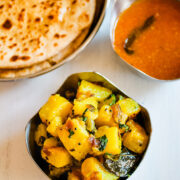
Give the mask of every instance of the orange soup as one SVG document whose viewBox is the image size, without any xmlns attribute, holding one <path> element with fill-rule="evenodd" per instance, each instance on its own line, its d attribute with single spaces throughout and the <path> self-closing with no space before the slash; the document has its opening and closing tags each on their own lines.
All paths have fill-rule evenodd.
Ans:
<svg viewBox="0 0 180 180">
<path fill-rule="evenodd" d="M 139 69 L 149 75 L 158 79 L 167 80 L 173 79 L 180 78 L 180 1 L 176 0 L 138 0 L 134 3 L 126 10 L 120 15 L 116 25 L 114 36 L 114 50 L 118 53 L 120 57 L 133 66 Z"/>
</svg>

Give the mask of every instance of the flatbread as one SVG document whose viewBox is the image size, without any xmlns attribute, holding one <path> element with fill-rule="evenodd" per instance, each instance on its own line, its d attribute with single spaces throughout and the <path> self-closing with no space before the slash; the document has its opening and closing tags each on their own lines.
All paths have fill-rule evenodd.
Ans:
<svg viewBox="0 0 180 180">
<path fill-rule="evenodd" d="M 25 68 L 44 61 L 49 58 L 55 55 L 59 52 L 66 48 L 70 43 L 74 41 L 83 30 L 91 25 L 94 15 L 96 3 L 95 0 L 0 0 L 0 65 L 0 69 L 9 69 Z"/>
<path fill-rule="evenodd" d="M 0 72 L 0 78 L 6 79 L 10 79 L 21 78 L 34 74 L 39 73 L 45 71 L 45 70 L 50 68 L 58 63 L 62 62 L 66 57 L 74 52 L 82 43 L 86 37 L 89 31 L 89 29 L 86 29 L 82 31 L 82 32 L 71 44 L 56 55 L 55 56 L 48 59 L 44 61 L 29 67 L 17 69 L 1 69 Z"/>
</svg>

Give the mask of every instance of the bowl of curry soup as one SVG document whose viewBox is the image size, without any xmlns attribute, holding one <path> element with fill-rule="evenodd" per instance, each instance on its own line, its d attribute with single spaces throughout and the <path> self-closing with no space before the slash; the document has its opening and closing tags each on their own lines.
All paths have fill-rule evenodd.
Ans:
<svg viewBox="0 0 180 180">
<path fill-rule="evenodd" d="M 125 61 L 129 66 L 148 77 L 155 79 L 162 80 L 172 80 L 180 78 L 180 12 L 180 1 L 176 0 L 115 0 L 112 12 L 111 29 L 111 40 L 114 51 L 119 55 L 121 59 Z"/>
</svg>

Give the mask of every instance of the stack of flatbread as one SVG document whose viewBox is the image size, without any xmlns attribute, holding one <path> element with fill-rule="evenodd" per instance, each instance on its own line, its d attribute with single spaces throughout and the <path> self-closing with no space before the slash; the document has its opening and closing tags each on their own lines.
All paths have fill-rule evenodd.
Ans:
<svg viewBox="0 0 180 180">
<path fill-rule="evenodd" d="M 42 71 L 61 61 L 75 50 L 82 42 L 85 38 L 93 21 L 96 5 L 96 0 L 0 0 L 0 72 L 0 78 L 11 78 L 22 77 Z"/>
</svg>

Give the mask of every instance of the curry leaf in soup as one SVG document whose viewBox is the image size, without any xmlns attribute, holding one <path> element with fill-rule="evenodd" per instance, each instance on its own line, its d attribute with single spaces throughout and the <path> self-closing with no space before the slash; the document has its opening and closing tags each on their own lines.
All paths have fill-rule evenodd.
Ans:
<svg viewBox="0 0 180 180">
<path fill-rule="evenodd" d="M 126 39 L 124 45 L 124 50 L 125 50 L 127 54 L 131 55 L 134 54 L 134 50 L 130 49 L 130 48 L 133 44 L 135 40 L 139 37 L 141 33 L 147 29 L 154 23 L 155 19 L 154 15 L 151 16 L 147 18 L 142 26 L 133 30 Z"/>
</svg>

